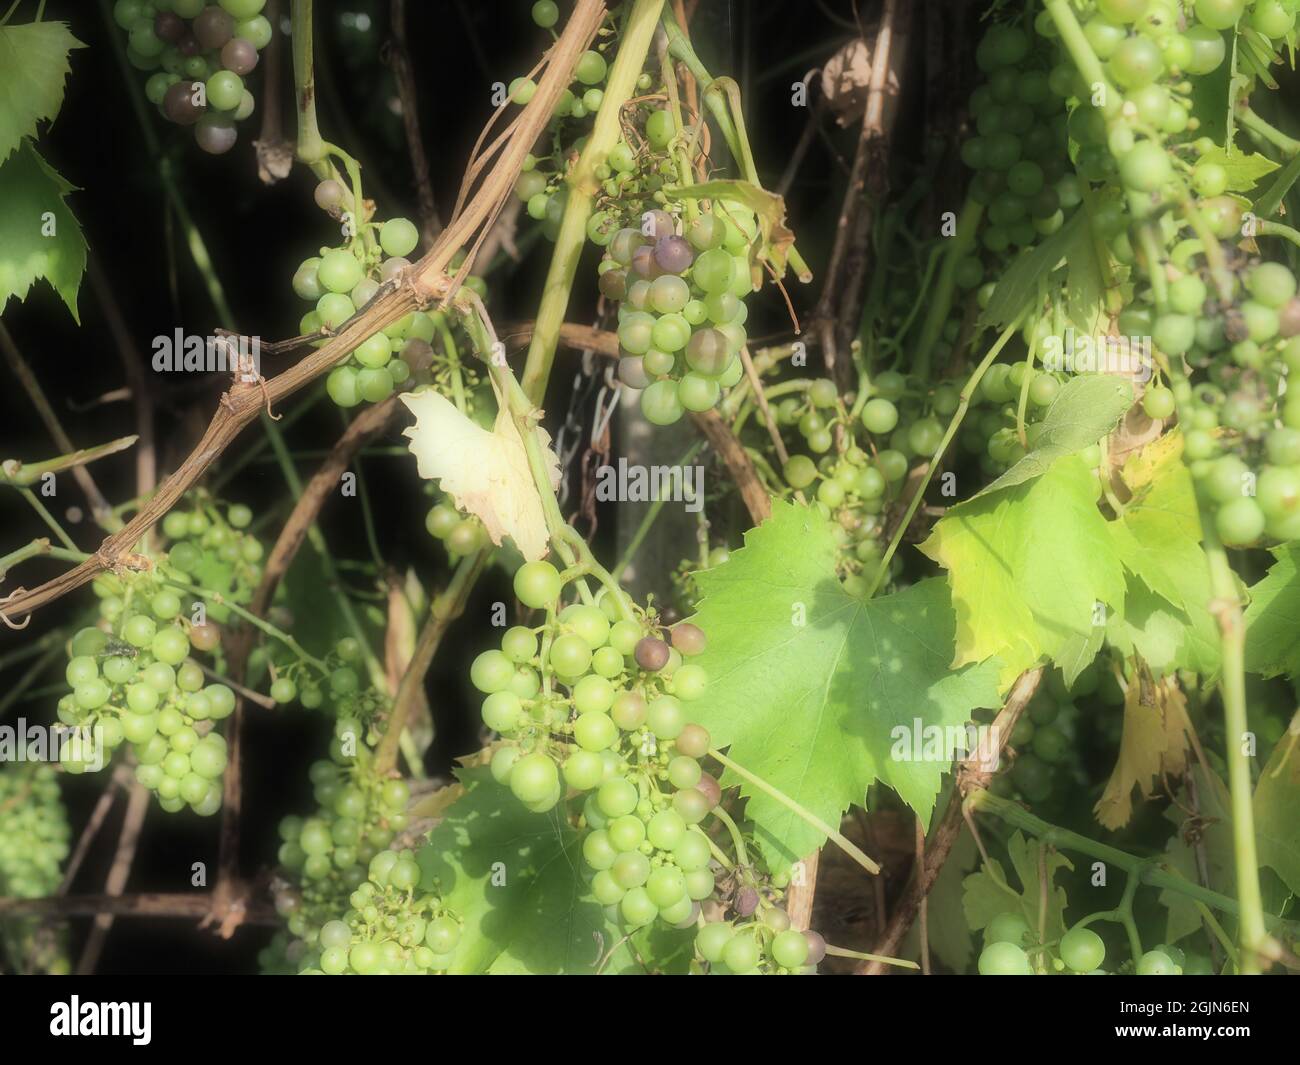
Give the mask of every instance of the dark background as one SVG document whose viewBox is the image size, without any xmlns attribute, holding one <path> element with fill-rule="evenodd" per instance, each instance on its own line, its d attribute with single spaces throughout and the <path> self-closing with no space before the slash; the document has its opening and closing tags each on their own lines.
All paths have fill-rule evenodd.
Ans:
<svg viewBox="0 0 1300 1065">
<path fill-rule="evenodd" d="M 49 0 L 44 17 L 67 20 L 86 48 L 75 51 L 66 98 L 57 120 L 39 139 L 40 151 L 78 190 L 69 198 L 148 376 L 162 474 L 175 467 L 205 426 L 223 387 L 218 375 L 158 375 L 149 370 L 150 339 L 158 334 L 211 332 L 218 319 L 158 180 L 160 165 L 172 167 L 241 329 L 269 340 L 294 335 L 305 307 L 289 286 L 296 264 L 338 238 L 334 225 L 312 202 L 313 179 L 302 167 L 271 188 L 258 181 L 252 145 L 271 97 L 260 70 L 250 79 L 258 104 L 231 153 L 216 158 L 202 154 L 184 132 L 149 113 L 163 156 L 150 155 L 127 92 L 141 93 L 146 74 L 120 68 L 112 36 L 123 37 L 98 0 Z M 527 71 L 550 38 L 528 18 L 529 0 L 409 0 L 408 34 L 419 94 L 419 113 L 438 203 L 445 219 L 475 137 L 491 112 L 491 85 Z M 766 184 L 775 187 L 808 121 L 808 111 L 791 106 L 791 86 L 856 34 L 854 6 L 844 0 L 703 1 L 691 27 L 696 46 L 715 74 L 731 73 L 742 85 L 749 131 Z M 411 169 L 384 46 L 389 37 L 388 3 L 375 0 L 317 0 L 316 54 L 321 133 L 361 160 L 366 194 L 377 201 L 378 217 L 417 216 Z M 43 281 L 25 301 L 4 307 L 4 321 L 78 447 L 133 432 L 132 403 L 95 401 L 125 383 L 121 361 L 106 328 L 104 305 L 87 280 L 81 285 L 79 328 Z M 268 713 L 252 707 L 246 717 L 243 871 L 251 875 L 274 859 L 278 818 L 312 806 L 305 769 L 325 748 L 330 721 L 297 707 Z M 906 188 L 927 148 L 949 159 L 960 70 L 922 54 L 927 47 L 972 53 L 973 7 L 937 2 L 911 36 L 912 61 L 941 72 L 947 89 L 907 89 L 891 175 L 895 188 Z M 100 972 L 251 972 L 269 929 L 245 929 L 225 943 L 181 920 L 119 919 L 100 964 Z M 476 748 L 477 715 L 466 698 L 467 661 L 484 646 L 482 617 L 509 587 L 499 569 L 481 582 L 464 623 L 454 629 L 428 679 L 439 737 L 428 756 L 431 773 L 447 772 L 453 758 Z M 364 463 L 385 558 L 399 570 L 414 565 L 427 587 L 441 582 L 447 559 L 422 527 L 426 504 L 408 459 L 372 458 Z M 822 270 L 858 132 L 825 120 L 787 194 L 790 220 L 814 273 Z M 218 820 L 168 814 L 150 809 L 128 890 L 189 891 L 190 863 L 204 860 L 215 878 Z M 489 305 L 497 322 L 534 317 L 550 246 L 540 239 L 492 277 Z M 25 394 L 5 371 L 0 458 L 42 459 L 55 451 Z M 257 460 L 222 493 L 267 517 L 262 539 L 272 541 L 290 500 L 275 464 Z M 367 558 L 359 509 L 334 502 L 322 514 L 322 525 L 336 558 Z M 23 634 L 0 633 L 0 653 L 94 609 L 85 591 L 40 610 Z M 338 411 L 326 401 L 288 432 L 295 451 L 327 448 L 342 429 Z M 120 800 L 72 890 L 101 891 L 121 815 Z M 5 495 L 0 550 L 9 550 L 46 531 L 20 500 Z M 130 453 L 96 463 L 93 475 L 112 503 L 135 495 Z M 780 297 L 767 291 L 751 302 L 751 335 L 791 335 Z M 37 694 L 61 681 L 62 660 L 5 717 L 49 721 L 57 694 Z M 65 790 L 75 831 L 79 830 L 108 777 L 71 780 Z M 569 318 L 590 321 L 596 299 L 593 249 L 579 274 Z M 64 564 L 36 560 L 11 573 L 7 587 L 34 587 Z M 293 136 L 291 62 L 286 38 L 278 93 L 287 135 Z M 553 379 L 552 399 L 560 410 L 578 363 L 561 351 Z M 71 505 L 87 509 L 71 477 L 62 477 L 53 509 L 62 521 Z M 806 321 L 820 290 L 790 285 L 796 312 Z M 102 534 L 86 519 L 69 527 L 81 547 L 91 551 Z M 880 5 L 864 1 L 860 16 L 870 32 Z M 228 453 L 231 458 L 258 439 L 253 425 Z M 939 183 L 952 187 L 962 176 L 949 161 Z M 14 19 L 31 19 L 36 4 L 25 0 Z M 303 456 L 298 471 L 308 478 L 318 460 Z M 73 958 L 87 922 L 76 920 Z M 296 355 L 263 367 L 269 377 Z M 396 433 L 380 445 L 403 444 Z"/>
</svg>

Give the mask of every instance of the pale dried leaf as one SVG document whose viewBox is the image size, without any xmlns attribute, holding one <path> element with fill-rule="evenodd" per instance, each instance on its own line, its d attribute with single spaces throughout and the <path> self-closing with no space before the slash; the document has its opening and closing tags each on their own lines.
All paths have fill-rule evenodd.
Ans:
<svg viewBox="0 0 1300 1065">
<path fill-rule="evenodd" d="M 483 523 L 493 543 L 499 546 L 508 535 L 526 560 L 539 560 L 547 554 L 549 540 L 541 498 L 532 480 L 525 448 L 509 412 L 503 407 L 491 432 L 481 428 L 438 392 L 428 389 L 400 397 L 416 418 L 416 425 L 405 430 L 421 477 L 438 480 L 460 510 L 476 515 Z M 549 435 L 537 428 L 552 488 L 559 483 L 559 462 L 549 447 Z"/>
<path fill-rule="evenodd" d="M 1133 791 L 1136 786 L 1147 799 L 1155 793 L 1155 783 L 1162 775 L 1177 776 L 1185 770 L 1188 740 L 1185 698 L 1173 677 L 1154 684 L 1144 684 L 1137 672 L 1129 685 L 1125 700 L 1123 729 L 1118 760 L 1101 798 L 1093 809 L 1099 823 L 1113 831 L 1128 823 L 1133 811 Z"/>
</svg>

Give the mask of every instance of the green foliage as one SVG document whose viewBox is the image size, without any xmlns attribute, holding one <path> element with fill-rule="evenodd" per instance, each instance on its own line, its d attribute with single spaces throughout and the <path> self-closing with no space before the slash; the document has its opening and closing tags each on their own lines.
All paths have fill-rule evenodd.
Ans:
<svg viewBox="0 0 1300 1065">
<path fill-rule="evenodd" d="M 950 672 L 954 620 L 943 581 L 927 580 L 896 594 L 865 601 L 848 594 L 835 577 L 835 547 L 829 523 L 812 510 L 777 501 L 772 518 L 747 534 L 745 544 L 725 564 L 698 574 L 703 597 L 696 620 L 709 633 L 710 645 L 700 660 L 712 679 L 698 716 L 719 746 L 730 746 L 732 757 L 832 825 L 851 805 L 863 803 L 867 786 L 877 780 L 889 785 L 926 821 L 948 762 L 894 758 L 894 730 L 965 724 L 973 708 L 996 706 L 995 664 Z M 778 871 L 821 845 L 825 838 L 775 800 L 742 783 L 765 856 Z"/>
<path fill-rule="evenodd" d="M 978 872 L 966 877 L 963 883 L 962 907 L 967 923 L 973 931 L 981 931 L 1000 914 L 1013 913 L 1022 917 L 1037 937 L 1042 928 L 1041 942 L 1057 940 L 1065 931 L 1064 912 L 1067 902 L 1065 889 L 1054 883 L 1057 871 L 1074 869 L 1070 860 L 1037 841 L 1027 841 L 1021 832 L 1016 831 L 1007 842 L 1008 856 L 1020 887 L 1011 884 L 1000 862 L 990 857 Z M 1048 886 L 1046 893 L 1039 890 L 1044 878 Z"/>
<path fill-rule="evenodd" d="M 1295 542 L 1279 546 L 1273 553 L 1276 560 L 1266 575 L 1250 589 L 1250 604 L 1245 613 L 1246 632 L 1246 669 L 1267 677 L 1282 675 L 1294 678 L 1300 674 L 1300 597 L 1300 544 Z"/>
<path fill-rule="evenodd" d="M 45 278 L 59 295 L 78 322 L 77 293 L 86 262 L 86 244 L 77 221 L 64 200 L 73 187 L 42 159 L 30 142 L 24 141 L 10 158 L 0 166 L 0 201 L 6 209 L 0 215 L 0 310 L 12 295 L 23 301 L 35 279 Z"/>
<path fill-rule="evenodd" d="M 19 146 L 23 138 L 37 136 L 39 122 L 53 120 L 62 105 L 66 80 L 70 70 L 69 51 L 85 46 L 75 39 L 64 22 L 39 22 L 19 25 L 0 25 L 0 163 L 4 163 Z"/>
</svg>

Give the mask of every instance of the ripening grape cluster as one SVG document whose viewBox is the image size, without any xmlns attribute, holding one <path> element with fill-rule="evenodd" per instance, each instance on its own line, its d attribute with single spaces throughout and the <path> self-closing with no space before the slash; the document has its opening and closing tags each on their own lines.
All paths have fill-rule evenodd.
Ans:
<svg viewBox="0 0 1300 1065">
<path fill-rule="evenodd" d="M 1243 209 L 1224 153 L 1190 115 L 1197 79 L 1216 73 L 1228 61 L 1223 31 L 1241 22 L 1248 28 L 1242 47 L 1267 50 L 1295 28 L 1295 6 L 1271 0 L 1204 0 L 1180 6 L 1164 0 L 1099 0 L 1084 11 L 1084 33 L 1115 89 L 1097 104 L 1062 50 L 1050 78 L 1056 92 L 1070 98 L 1069 132 L 1078 146 L 1077 175 L 1091 187 L 1091 227 L 1120 265 L 1131 267 L 1139 283 L 1134 297 L 1118 317 L 1118 332 L 1125 337 L 1147 337 L 1174 370 L 1172 381 L 1159 374 L 1142 401 L 1149 417 L 1168 420 L 1177 413 L 1189 466 L 1223 543 L 1245 547 L 1266 537 L 1285 541 L 1300 535 L 1300 402 L 1283 394 L 1282 379 L 1300 364 L 1300 306 L 1294 274 L 1282 263 L 1262 262 L 1242 246 Z M 1040 17 L 1035 24 L 1042 35 L 1056 38 L 1055 24 Z"/>
<path fill-rule="evenodd" d="M 180 578 L 220 594 L 223 600 L 241 605 L 250 601 L 262 577 L 263 543 L 248 529 L 253 517 L 251 509 L 244 504 L 233 504 L 224 510 L 201 494 L 192 499 L 193 509 L 175 509 L 165 516 L 161 526 L 164 537 L 168 540 L 167 564 Z M 230 619 L 230 610 L 223 602 L 206 602 L 204 608 L 207 619 L 223 624 Z M 202 631 L 195 642 L 200 650 L 215 650 L 203 644 L 208 633 Z"/>
<path fill-rule="evenodd" d="M 365 884 L 372 861 L 389 847 L 398 833 L 406 829 L 409 789 L 404 781 L 375 773 L 372 751 L 360 734 L 364 728 L 354 719 L 343 717 L 338 720 L 327 760 L 315 761 L 309 770 L 317 811 L 307 818 L 292 815 L 281 820 L 278 862 L 292 882 L 277 894 L 277 908 L 287 920 L 288 932 L 311 948 L 318 948 L 321 927 L 345 909 L 349 895 Z"/>
<path fill-rule="evenodd" d="M 57 773 L 52 765 L 34 761 L 0 762 L 0 895 L 22 898 L 39 898 L 53 894 L 60 883 L 62 864 L 68 856 L 71 831 L 62 802 Z"/>
<path fill-rule="evenodd" d="M 620 347 L 619 377 L 626 386 L 641 389 L 640 406 L 645 417 L 656 425 L 672 425 L 687 411 L 705 411 L 716 405 L 723 389 L 735 385 L 744 373 L 740 353 L 746 342 L 744 297 L 753 290 L 747 248 L 757 230 L 754 217 L 738 207 L 727 206 L 726 213 L 700 213 L 678 233 L 678 220 L 664 209 L 646 212 L 638 228 L 620 228 L 607 237 L 597 232 L 597 243 L 605 243 L 606 253 L 600 264 L 599 289 L 607 298 L 619 301 L 617 333 Z"/>
<path fill-rule="evenodd" d="M 421 871 L 412 851 L 382 850 L 369 861 L 364 880 L 348 895 L 349 908 L 343 917 L 329 920 L 319 930 L 317 949 L 304 956 L 303 975 L 420 975 L 445 972 L 451 965 L 461 936 L 461 922 L 436 895 L 420 890 Z"/>
<path fill-rule="evenodd" d="M 702 668 L 686 660 L 704 650 L 704 633 L 687 622 L 673 627 L 669 643 L 649 620 L 604 598 L 609 608 L 579 602 L 552 613 L 563 587 L 559 572 L 549 562 L 527 562 L 515 573 L 515 593 L 527 607 L 548 609 L 548 620 L 537 629 L 517 625 L 504 633 L 500 649 L 482 652 L 471 666 L 471 681 L 485 696 L 481 714 L 486 725 L 505 739 L 491 758 L 491 773 L 529 809 L 539 813 L 557 806 L 569 788 L 586 795 L 582 809 L 588 830 L 582 846 L 595 897 L 634 929 L 660 918 L 671 924 L 688 924 L 696 918 L 699 901 L 711 896 L 715 885 L 708 839 L 697 826 L 721 798 L 719 784 L 699 765 L 710 746 L 707 730 L 688 722 L 684 705 L 703 696 L 708 679 Z"/>
<path fill-rule="evenodd" d="M 145 95 L 167 121 L 193 127 L 196 144 L 207 153 L 221 154 L 232 149 L 238 138 L 237 123 L 252 115 L 256 101 L 244 82 L 257 66 L 260 51 L 272 40 L 273 28 L 262 12 L 267 0 L 130 0 L 116 0 L 112 13 L 117 25 L 127 32 L 127 56 L 134 68 L 152 72 L 145 83 Z"/>
<path fill-rule="evenodd" d="M 1105 975 L 1106 947 L 1102 937 L 1084 923 L 1077 924 L 1065 932 L 1057 944 L 1039 945 L 1030 924 L 1020 913 L 1006 912 L 994 917 L 984 931 L 984 945 L 978 960 L 979 975 L 1037 975 L 1059 973 L 1074 975 Z M 1184 966 L 1192 962 L 1196 971 L 1209 974 L 1208 960 L 1197 957 L 1189 959 L 1179 947 L 1163 944 L 1144 952 L 1139 958 L 1120 967 L 1137 975 L 1180 975 L 1187 971 Z"/>
</svg>

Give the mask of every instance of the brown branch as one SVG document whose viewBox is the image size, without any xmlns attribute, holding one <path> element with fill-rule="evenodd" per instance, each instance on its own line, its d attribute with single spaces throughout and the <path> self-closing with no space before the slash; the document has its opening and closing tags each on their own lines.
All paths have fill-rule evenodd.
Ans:
<svg viewBox="0 0 1300 1065">
<path fill-rule="evenodd" d="M 405 0 L 391 0 L 390 10 L 391 38 L 386 47 L 386 59 L 392 69 L 400 102 L 403 125 L 417 191 L 417 203 L 421 225 L 422 247 L 431 247 L 442 227 L 432 187 L 427 157 L 425 153 L 420 131 L 418 112 L 418 97 L 409 50 L 407 45 Z"/>
<path fill-rule="evenodd" d="M 955 784 L 947 806 L 926 848 L 924 866 L 916 868 L 906 891 L 895 908 L 885 932 L 872 949 L 873 953 L 894 957 L 921 906 L 938 877 L 963 827 L 963 798 L 966 788 L 976 782 L 986 785 L 1023 710 L 1035 694 L 1044 671 L 1042 666 L 1025 672 L 1018 677 L 986 738 L 977 749 L 958 764 Z M 858 975 L 884 975 L 891 971 L 889 966 L 876 962 L 863 962 L 854 972 Z"/>
<path fill-rule="evenodd" d="M 135 857 L 144 820 L 150 801 L 149 791 L 142 785 L 133 781 L 130 787 L 126 809 L 115 853 L 105 885 L 105 895 L 110 898 L 121 896 L 128 881 Z M 92 926 L 77 966 L 78 975 L 92 974 L 97 966 L 115 917 L 111 911 L 100 911 Z"/>
<path fill-rule="evenodd" d="M 870 235 L 871 213 L 867 201 L 868 181 L 870 177 L 872 198 L 879 201 L 887 189 L 887 133 L 885 127 L 885 90 L 891 70 L 903 60 L 904 48 L 900 46 L 905 36 L 911 6 L 892 0 L 886 0 L 873 54 L 867 102 L 848 183 L 837 223 L 836 234 L 826 271 L 823 291 L 814 314 L 827 370 L 843 392 L 853 385 L 852 362 L 841 357 L 840 346 L 848 344 L 859 310 L 859 296 L 865 271 L 865 257 Z"/>
<path fill-rule="evenodd" d="M 74 895 L 54 896 L 36 899 L 0 898 L 0 918 L 31 916 L 54 916 L 65 917 L 93 915 L 111 917 L 164 917 L 200 919 L 212 909 L 209 893 L 169 893 L 147 892 L 127 895 Z M 279 925 L 283 921 L 267 903 L 257 903 L 249 907 L 248 923 Z"/>
<path fill-rule="evenodd" d="M 14 621 L 90 582 L 99 573 L 120 567 L 136 542 L 163 517 L 264 408 L 293 394 L 346 358 L 363 340 L 415 309 L 448 296 L 454 290 L 445 272 L 454 254 L 489 229 L 510 196 L 524 160 L 551 117 L 556 102 L 571 80 L 573 67 L 607 12 L 601 0 L 578 0 L 562 35 L 548 52 L 545 71 L 532 98 L 516 120 L 494 166 L 428 252 L 396 281 L 387 283 L 365 309 L 352 318 L 333 339 L 288 370 L 267 381 L 236 382 L 225 395 L 197 447 L 128 524 L 107 539 L 89 560 L 35 589 L 15 595 L 6 608 Z"/>
<path fill-rule="evenodd" d="M 758 477 L 752 462 L 737 438 L 715 409 L 691 415 L 692 419 L 724 462 L 736 483 L 751 520 L 757 525 L 771 516 L 771 499 Z"/>
<path fill-rule="evenodd" d="M 123 764 L 114 769 L 91 814 L 65 867 L 57 894 L 62 896 L 67 894 L 89 850 L 116 798 L 119 788 L 129 788 L 131 781 L 130 770 Z"/>
</svg>

